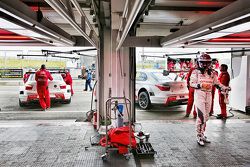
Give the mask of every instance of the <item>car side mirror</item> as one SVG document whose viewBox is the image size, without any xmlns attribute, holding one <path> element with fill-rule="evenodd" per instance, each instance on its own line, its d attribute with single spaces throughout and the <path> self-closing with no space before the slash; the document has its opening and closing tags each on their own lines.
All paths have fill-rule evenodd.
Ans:
<svg viewBox="0 0 250 167">
<path fill-rule="evenodd" d="M 170 72 L 166 70 L 163 70 L 163 76 L 168 76 Z"/>
</svg>

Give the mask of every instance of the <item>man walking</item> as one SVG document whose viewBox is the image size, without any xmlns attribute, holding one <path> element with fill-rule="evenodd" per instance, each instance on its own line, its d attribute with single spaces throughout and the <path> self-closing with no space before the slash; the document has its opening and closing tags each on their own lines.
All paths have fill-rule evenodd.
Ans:
<svg viewBox="0 0 250 167">
<path fill-rule="evenodd" d="M 85 91 L 89 90 L 88 89 L 89 86 L 90 90 L 91 92 L 92 90 L 91 82 L 92 78 L 92 74 L 90 70 L 86 70 L 87 75 L 86 76 L 86 80 L 84 92 Z"/>
<path fill-rule="evenodd" d="M 194 88 L 195 89 L 194 98 L 194 102 L 198 116 L 196 121 L 197 141 L 199 145 L 204 146 L 204 143 L 208 143 L 210 142 L 205 135 L 206 122 L 208 121 L 211 108 L 212 98 L 212 87 L 214 86 L 220 90 L 230 90 L 230 87 L 225 86 L 219 83 L 216 76 L 211 68 L 211 58 L 208 54 L 204 53 L 203 52 L 198 59 L 198 67 L 194 70 L 193 71 L 190 78 L 190 86 Z"/>
<path fill-rule="evenodd" d="M 50 98 L 48 86 L 48 80 L 50 80 L 52 81 L 53 79 L 49 71 L 47 71 L 45 66 L 46 65 L 42 64 L 40 70 L 37 71 L 35 75 L 35 79 L 37 82 L 37 92 L 39 96 L 39 101 L 41 106 L 43 110 L 44 111 L 49 108 L 50 108 Z"/>
</svg>

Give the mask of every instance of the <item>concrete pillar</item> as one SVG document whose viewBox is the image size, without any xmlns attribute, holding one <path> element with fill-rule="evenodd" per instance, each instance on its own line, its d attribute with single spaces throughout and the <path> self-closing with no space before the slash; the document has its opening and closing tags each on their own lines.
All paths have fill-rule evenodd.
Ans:
<svg viewBox="0 0 250 167">
<path fill-rule="evenodd" d="M 105 105 L 106 100 L 111 96 L 110 93 L 110 81 L 111 77 L 110 74 L 110 70 L 111 62 L 110 64 L 111 54 L 111 30 L 105 28 L 99 32 L 100 40 L 100 46 L 98 51 L 97 60 L 97 68 L 96 66 L 97 75 L 96 73 L 97 79 L 97 105 L 98 117 L 97 121 L 98 125 L 100 124 L 100 120 L 99 119 L 101 115 L 102 119 L 104 117 Z"/>
<path fill-rule="evenodd" d="M 98 86 L 97 90 L 98 94 L 97 96 L 98 102 L 97 109 L 98 107 L 98 113 L 102 116 L 104 116 L 104 112 L 106 107 L 105 102 L 110 97 L 125 97 L 131 100 L 132 104 L 132 112 L 134 109 L 134 86 L 135 86 L 134 82 L 135 68 L 134 64 L 135 60 L 135 48 L 129 48 L 123 47 L 118 51 L 116 51 L 116 45 L 117 31 L 110 31 L 109 29 L 105 29 L 100 35 L 100 48 L 98 58 L 98 64 L 97 68 L 98 74 Z M 131 120 L 134 121 L 135 117 L 134 111 L 132 114 L 133 119 Z"/>
</svg>

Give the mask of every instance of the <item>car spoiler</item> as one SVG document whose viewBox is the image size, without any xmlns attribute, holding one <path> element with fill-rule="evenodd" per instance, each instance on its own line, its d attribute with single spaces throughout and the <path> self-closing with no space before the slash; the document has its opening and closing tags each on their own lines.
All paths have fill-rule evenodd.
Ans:
<svg viewBox="0 0 250 167">
<path fill-rule="evenodd" d="M 166 76 L 170 74 L 171 73 L 186 73 L 190 71 L 188 70 L 163 70 L 163 75 Z"/>
<path fill-rule="evenodd" d="M 59 74 L 63 74 L 67 72 L 65 71 L 51 71 L 47 70 L 52 74 L 57 74 L 55 73 Z M 26 74 L 35 74 L 37 72 L 26 72 Z"/>
</svg>

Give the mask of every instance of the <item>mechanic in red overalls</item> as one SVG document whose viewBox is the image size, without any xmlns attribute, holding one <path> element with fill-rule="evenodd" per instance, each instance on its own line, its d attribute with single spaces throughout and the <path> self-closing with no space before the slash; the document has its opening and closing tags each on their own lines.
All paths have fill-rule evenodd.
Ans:
<svg viewBox="0 0 250 167">
<path fill-rule="evenodd" d="M 230 76 L 228 72 L 227 73 L 228 66 L 225 64 L 221 64 L 220 68 L 220 72 L 221 72 L 218 78 L 219 82 L 223 85 L 225 86 L 229 86 L 230 78 Z M 226 119 L 227 118 L 226 103 L 224 101 L 225 97 L 226 96 L 222 94 L 220 90 L 218 91 L 219 95 L 219 103 L 221 110 L 221 117 L 222 119 Z"/>
<path fill-rule="evenodd" d="M 65 77 L 63 77 L 64 80 L 67 85 L 70 85 L 71 89 L 71 94 L 73 97 L 74 92 L 72 87 L 73 81 L 71 76 L 68 70 L 66 70 L 65 73 Z"/>
<path fill-rule="evenodd" d="M 30 70 L 24 74 L 23 78 L 23 82 L 26 83 L 27 82 L 30 75 L 30 72 L 32 72 L 32 69 L 28 69 Z"/>
<path fill-rule="evenodd" d="M 190 114 L 193 107 L 194 99 L 194 88 L 192 87 L 190 87 L 190 77 L 194 69 L 196 69 L 196 66 L 192 67 L 191 67 L 187 75 L 187 85 L 189 92 L 188 105 L 187 103 L 186 113 L 185 117 L 189 117 Z M 195 106 L 193 112 L 193 117 L 196 118 L 197 116 L 197 112 L 196 114 Z"/>
<path fill-rule="evenodd" d="M 50 98 L 48 86 L 48 79 L 52 81 L 53 79 L 49 71 L 47 71 L 45 66 L 46 65 L 42 64 L 40 70 L 37 71 L 35 75 L 35 79 L 37 82 L 37 92 L 39 96 L 39 101 L 41 106 L 44 111 L 49 108 L 50 108 Z"/>
</svg>

